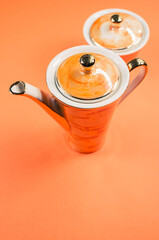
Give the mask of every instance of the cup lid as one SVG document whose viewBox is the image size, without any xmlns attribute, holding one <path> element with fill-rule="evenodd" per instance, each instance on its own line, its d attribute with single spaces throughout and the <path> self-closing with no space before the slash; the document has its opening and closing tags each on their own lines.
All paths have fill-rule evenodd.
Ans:
<svg viewBox="0 0 159 240">
<path fill-rule="evenodd" d="M 71 56 L 65 59 L 60 65 L 57 70 L 56 76 L 57 80 L 57 84 L 60 90 L 63 94 L 68 95 L 75 98 L 82 99 L 96 99 L 105 96 L 114 91 L 118 87 L 119 81 L 119 74 L 120 76 L 119 70 L 115 63 L 107 57 L 97 53 L 84 52 L 82 53 L 78 53 Z"/>
<path fill-rule="evenodd" d="M 101 47 L 86 45 L 77 46 L 72 48 L 67 49 L 60 53 L 52 59 L 48 66 L 46 74 L 46 79 L 48 87 L 51 93 L 54 97 L 56 99 L 63 104 L 72 107 L 83 109 L 91 109 L 95 108 L 104 107 L 114 102 L 119 99 L 126 89 L 128 85 L 129 81 L 129 71 L 127 66 L 123 59 L 112 51 L 105 48 Z M 82 56 L 86 54 L 90 54 L 94 56 L 96 62 L 98 62 L 96 59 L 96 54 L 105 57 L 99 59 L 108 59 L 108 62 L 112 64 L 113 68 L 115 68 L 119 77 L 118 82 L 119 84 L 115 85 L 111 92 L 102 97 L 95 98 L 91 99 L 83 99 L 71 96 L 67 88 L 64 90 L 58 78 L 58 73 L 60 73 L 60 65 L 62 67 L 66 60 L 73 56 L 77 55 L 75 54 L 80 54 L 76 62 L 81 69 L 82 67 L 79 61 Z M 76 68 L 71 67 L 73 66 L 70 61 L 69 67 L 70 65 L 70 72 L 72 77 L 71 71 Z M 104 61 L 102 65 L 103 66 L 107 65 L 105 61 Z M 67 76 L 66 81 L 69 75 L 66 67 Z M 108 68 L 104 73 L 109 73 Z M 110 77 L 111 81 L 114 78 Z M 95 64 L 91 67 L 95 67 Z M 109 76 L 113 76 L 110 73 Z M 78 68 L 77 71 L 78 74 Z"/>
<path fill-rule="evenodd" d="M 99 45 L 112 50 L 121 50 L 129 48 L 134 45 L 138 44 L 142 37 L 143 33 L 143 27 L 140 21 L 134 16 L 130 14 L 123 12 L 113 12 L 105 14 L 104 14 L 94 21 L 90 29 L 90 37 L 93 43 L 97 45 Z"/>
</svg>

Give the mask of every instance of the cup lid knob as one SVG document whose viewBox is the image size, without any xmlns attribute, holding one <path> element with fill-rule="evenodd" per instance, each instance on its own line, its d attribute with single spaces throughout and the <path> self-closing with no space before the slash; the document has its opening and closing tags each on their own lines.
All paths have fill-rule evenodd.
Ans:
<svg viewBox="0 0 159 240">
<path fill-rule="evenodd" d="M 122 16 L 118 14 L 113 14 L 115 15 L 112 15 L 110 19 L 112 23 L 121 23 L 123 20 Z"/>
<path fill-rule="evenodd" d="M 80 64 L 85 67 L 90 67 L 94 65 L 95 63 L 95 59 L 93 55 L 89 54 L 85 54 L 81 56 L 80 60 Z"/>
</svg>

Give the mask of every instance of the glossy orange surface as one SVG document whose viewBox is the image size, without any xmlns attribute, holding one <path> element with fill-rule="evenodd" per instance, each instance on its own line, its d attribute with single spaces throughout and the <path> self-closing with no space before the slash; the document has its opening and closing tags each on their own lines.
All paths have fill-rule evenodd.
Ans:
<svg viewBox="0 0 159 240">
<path fill-rule="evenodd" d="M 102 97 L 106 95 L 116 89 L 119 83 L 119 74 L 120 76 L 119 70 L 115 64 L 108 58 L 99 54 L 91 53 L 79 53 L 81 54 L 76 54 L 66 59 L 59 67 L 57 71 L 57 77 L 59 84 L 63 91 L 72 96 L 77 98 L 86 99 L 93 99 L 97 98 Z M 94 57 L 95 61 L 94 65 L 90 67 L 85 67 L 80 64 L 80 58 L 86 54 L 90 54 Z"/>
<path fill-rule="evenodd" d="M 159 137 L 159 113 L 158 109 L 159 97 L 158 91 L 159 87 L 158 66 L 158 46 L 159 32 L 157 28 L 158 16 L 158 1 L 154 0 L 146 2 L 142 0 L 130 2 L 125 0 L 109 2 L 103 0 L 93 1 L 62 1 L 35 1 L 12 1 L 6 0 L 1 3 L 1 50 L 0 59 L 1 63 L 0 100 L 0 187 L 0 240 L 7 240 L 100 240 L 159 240 L 159 153 L 158 149 Z M 144 81 L 115 111 L 106 137 L 104 146 L 98 152 L 87 155 L 80 154 L 70 149 L 66 144 L 62 128 L 37 105 L 29 99 L 11 95 L 8 90 L 10 85 L 15 81 L 21 80 L 30 83 L 47 91 L 45 76 L 47 66 L 52 58 L 67 48 L 86 43 L 82 34 L 83 25 L 88 16 L 99 10 L 113 7 L 124 8 L 135 12 L 145 18 L 149 25 L 151 33 L 149 42 L 140 52 L 138 56 L 146 60 L 149 66 L 149 71 Z"/>
<path fill-rule="evenodd" d="M 70 129 L 68 133 L 67 134 L 67 142 L 68 140 L 70 146 L 75 150 L 81 153 L 92 153 L 98 150 L 103 146 L 106 134 L 114 111 L 117 104 L 117 102 L 115 102 L 105 107 L 94 109 L 81 109 L 66 107 L 64 107 L 65 117 L 70 127 Z"/>
</svg>

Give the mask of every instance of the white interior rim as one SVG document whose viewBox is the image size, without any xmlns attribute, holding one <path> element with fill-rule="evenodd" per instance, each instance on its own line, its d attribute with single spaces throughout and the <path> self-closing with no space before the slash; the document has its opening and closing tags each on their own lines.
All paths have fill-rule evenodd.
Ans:
<svg viewBox="0 0 159 240">
<path fill-rule="evenodd" d="M 100 17 L 106 14 L 110 13 L 119 12 L 126 13 L 133 16 L 142 24 L 143 28 L 143 34 L 141 40 L 137 43 L 139 44 L 134 45 L 131 47 L 126 49 L 118 50 L 111 50 L 113 51 L 121 56 L 131 54 L 138 51 L 142 48 L 144 47 L 144 46 L 147 42 L 149 38 L 149 34 L 150 34 L 148 25 L 144 19 L 135 13 L 132 12 L 128 10 L 122 9 L 115 8 L 111 9 L 108 9 L 99 11 L 93 14 L 88 18 L 84 24 L 83 31 L 84 36 L 87 43 L 93 46 L 94 45 L 95 45 L 92 41 L 90 35 L 90 29 L 93 23 Z"/>
<path fill-rule="evenodd" d="M 104 47 L 99 47 L 87 45 L 82 45 L 84 46 L 79 46 L 68 49 L 62 52 L 52 59 L 48 66 L 46 75 L 46 79 L 48 87 L 52 94 L 58 99 L 65 104 L 73 107 L 80 108 L 88 109 L 100 107 L 107 105 L 113 102 L 119 98 L 123 94 L 126 89 L 129 82 L 129 72 L 128 68 L 126 64 L 122 59 L 121 57 L 109 50 L 102 48 Z M 113 93 L 101 98 L 101 100 L 97 102 L 94 100 L 89 100 L 89 104 L 86 100 L 80 100 L 80 102 L 75 101 L 74 98 L 71 99 L 62 94 L 57 87 L 56 82 L 56 73 L 59 66 L 62 62 L 70 56 L 80 53 L 84 53 L 83 52 L 97 53 L 105 56 L 112 60 L 117 66 L 119 68 L 120 74 L 120 83 L 118 87 Z"/>
</svg>

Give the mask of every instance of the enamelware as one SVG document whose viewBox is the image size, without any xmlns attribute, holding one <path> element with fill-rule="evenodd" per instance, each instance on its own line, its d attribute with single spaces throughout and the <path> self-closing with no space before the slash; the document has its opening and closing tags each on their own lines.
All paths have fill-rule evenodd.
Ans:
<svg viewBox="0 0 159 240">
<path fill-rule="evenodd" d="M 47 93 L 27 83 L 20 81 L 13 83 L 10 88 L 10 93 L 18 95 L 22 95 L 32 99 L 36 102 L 65 129 L 68 143 L 75 150 L 82 153 L 89 153 L 97 151 L 103 144 L 108 127 L 113 113 L 116 107 L 135 89 L 145 76 L 147 72 L 147 63 L 142 59 L 139 58 L 131 60 L 127 65 L 122 58 L 113 52 L 102 47 L 100 47 L 85 45 L 87 46 L 78 46 L 66 50 L 57 55 L 49 64 L 46 74 L 46 80 L 50 93 Z M 131 71 L 140 66 L 140 71 L 134 80 L 129 81 Z"/>
</svg>

